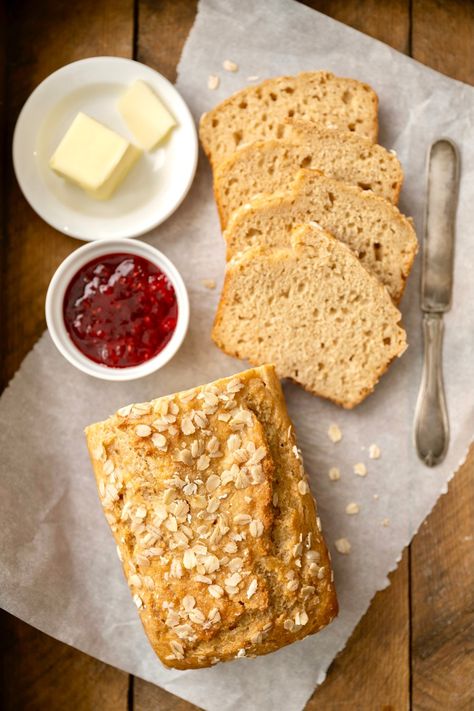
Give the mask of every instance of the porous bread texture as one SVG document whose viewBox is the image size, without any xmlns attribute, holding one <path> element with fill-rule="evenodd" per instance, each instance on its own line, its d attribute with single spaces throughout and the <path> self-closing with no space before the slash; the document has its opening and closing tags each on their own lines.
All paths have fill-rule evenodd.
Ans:
<svg viewBox="0 0 474 711">
<path fill-rule="evenodd" d="M 397 157 L 382 147 L 354 134 L 333 129 L 322 129 L 313 123 L 293 120 L 290 124 L 291 134 L 287 139 L 274 139 L 250 143 L 240 148 L 227 159 L 217 164 L 214 173 L 214 191 L 222 227 L 224 228 L 231 213 L 259 193 L 270 193 L 287 188 L 300 168 L 316 169 L 328 176 L 347 183 L 356 185 L 365 190 L 370 190 L 393 203 L 397 203 L 403 180 L 403 172 Z"/>
<path fill-rule="evenodd" d="M 349 409 L 360 403 L 372 390 L 392 360 L 406 349 L 406 334 L 399 324 L 401 316 L 386 290 L 374 276 L 369 273 L 347 247 L 315 224 L 308 224 L 296 228 L 291 237 L 291 247 L 282 248 L 251 247 L 228 263 L 223 289 L 212 334 L 214 342 L 228 354 L 256 364 L 273 361 L 280 377 L 292 379 L 314 394 L 328 399 Z"/>
<path fill-rule="evenodd" d="M 227 157 L 243 144 L 257 140 L 284 137 L 289 128 L 285 123 L 286 118 L 297 118 L 315 122 L 324 127 L 354 132 L 376 143 L 378 130 L 378 98 L 371 87 L 357 80 L 338 77 L 328 72 L 302 72 L 297 75 L 269 79 L 257 85 L 250 86 L 232 95 L 201 117 L 199 129 L 200 138 L 205 152 L 213 165 Z"/>
<path fill-rule="evenodd" d="M 152 647 L 165 665 L 182 669 L 204 667 L 235 658 L 269 653 L 326 626 L 338 612 L 330 561 L 280 385 L 272 366 L 267 365 L 188 391 L 125 407 L 107 420 L 86 428 L 87 442 L 105 514 L 113 532 L 126 577 Z"/>
<path fill-rule="evenodd" d="M 350 247 L 359 258 L 362 264 L 385 285 L 396 303 L 400 300 L 417 251 L 417 238 L 411 222 L 399 212 L 398 208 L 384 199 L 369 192 L 322 175 L 319 171 L 302 169 L 297 174 L 289 190 L 255 197 L 233 213 L 224 232 L 228 260 L 248 246 L 288 247 L 291 230 L 298 224 L 314 221 Z"/>
</svg>

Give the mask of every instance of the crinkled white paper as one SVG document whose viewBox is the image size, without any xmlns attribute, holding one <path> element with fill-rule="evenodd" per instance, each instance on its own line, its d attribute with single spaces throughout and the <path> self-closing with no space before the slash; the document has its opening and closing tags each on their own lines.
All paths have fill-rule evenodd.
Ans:
<svg viewBox="0 0 474 711">
<path fill-rule="evenodd" d="M 445 318 L 445 377 L 451 427 L 451 444 L 445 463 L 433 470 L 425 468 L 416 457 L 412 439 L 412 423 L 420 376 L 422 352 L 418 295 L 419 259 L 401 305 L 411 347 L 392 367 L 372 395 L 357 410 L 347 413 L 288 384 L 285 390 L 321 514 L 325 534 L 332 551 L 341 610 L 339 618 L 320 634 L 264 658 L 238 661 L 206 670 L 186 672 L 165 671 L 149 647 L 132 601 L 97 496 L 83 436 L 84 425 L 104 418 L 126 402 L 143 400 L 197 385 L 245 368 L 245 364 L 226 357 L 212 344 L 209 334 L 219 294 L 202 286 L 203 279 L 215 279 L 220 287 L 224 266 L 224 251 L 212 198 L 210 170 L 202 158 L 193 188 L 178 212 L 148 238 L 179 267 L 189 288 L 192 308 L 190 332 L 178 356 L 161 371 L 138 383 L 104 383 L 81 374 L 63 360 L 46 334 L 32 351 L 0 401 L 1 480 L 0 485 L 0 603 L 8 611 L 57 638 L 122 669 L 156 683 L 210 711 L 299 710 L 325 675 L 330 662 L 343 647 L 376 591 L 387 585 L 387 576 L 466 453 L 473 431 L 474 251 L 472 208 L 474 201 L 474 89 L 436 73 L 384 45 L 290 0 L 275 0 L 259 3 L 248 0 L 201 0 L 197 20 L 187 42 L 179 68 L 178 87 L 196 117 L 229 94 L 247 84 L 247 76 L 266 77 L 322 68 L 371 83 L 380 97 L 381 143 L 397 151 L 407 173 L 400 207 L 414 218 L 421 236 L 425 185 L 425 158 L 431 140 L 444 135 L 457 141 L 462 155 L 462 177 L 458 215 L 453 309 Z M 352 553 L 344 556 L 334 550 L 334 540 L 345 536 L 352 542 Z M 344 436 L 339 444 L 332 443 L 326 433 L 332 422 L 338 423 Z M 209 74 L 220 74 L 220 86 L 215 92 L 207 88 Z M 367 450 L 373 442 L 381 448 L 381 459 L 371 461 Z M 221 67 L 226 58 L 238 63 L 239 71 L 231 74 Z M 360 513 L 349 517 L 344 510 L 350 501 L 360 504 Z M 367 464 L 367 477 L 356 476 L 352 467 L 359 462 Z M 340 481 L 330 481 L 327 470 L 335 465 L 341 469 Z"/>
</svg>

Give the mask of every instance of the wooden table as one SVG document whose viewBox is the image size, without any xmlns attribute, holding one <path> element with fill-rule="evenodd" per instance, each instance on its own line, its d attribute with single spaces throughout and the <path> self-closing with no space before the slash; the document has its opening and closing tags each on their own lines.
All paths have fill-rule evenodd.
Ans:
<svg viewBox="0 0 474 711">
<path fill-rule="evenodd" d="M 391 586 L 378 594 L 345 649 L 333 663 L 325 683 L 315 693 L 306 708 L 311 711 L 401 709 L 457 711 L 474 709 L 474 451 L 413 541 L 391 579 Z M 0 329 L 2 386 L 6 385 L 45 327 L 44 300 L 48 283 L 55 268 L 79 243 L 55 231 L 37 217 L 22 197 L 13 175 L 10 153 L 12 131 L 20 108 L 33 88 L 55 69 L 74 60 L 95 55 L 115 55 L 137 58 L 175 81 L 179 55 L 195 16 L 196 0 L 81 0 L 75 4 L 59 0 L 16 0 L 0 11 L 0 118 L 6 131 L 5 158 L 2 165 L 5 188 L 0 199 L 2 217 Z M 143 681 L 123 673 L 46 636 L 3 612 L 0 618 L 0 650 L 3 672 L 0 694 L 0 708 L 9 711 L 28 709 L 55 711 L 148 711 L 155 710 L 192 711 L 195 707 Z M 318 0 L 307 4 L 378 39 L 452 77 L 474 84 L 474 3 L 461 0 Z"/>
</svg>

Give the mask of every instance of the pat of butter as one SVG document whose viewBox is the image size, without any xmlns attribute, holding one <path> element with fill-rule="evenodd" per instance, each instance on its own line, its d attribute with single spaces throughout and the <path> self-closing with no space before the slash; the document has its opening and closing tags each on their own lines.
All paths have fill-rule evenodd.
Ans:
<svg viewBox="0 0 474 711">
<path fill-rule="evenodd" d="M 177 124 L 173 117 L 153 90 L 143 81 L 137 79 L 118 100 L 118 108 L 128 127 L 138 143 L 145 151 L 151 151 L 162 141 Z"/>
<path fill-rule="evenodd" d="M 51 158 L 49 164 L 50 168 L 63 177 L 82 188 L 95 199 L 102 200 L 108 199 L 124 179 L 142 152 L 124 138 L 99 122 L 80 112 L 76 117 Z"/>
</svg>

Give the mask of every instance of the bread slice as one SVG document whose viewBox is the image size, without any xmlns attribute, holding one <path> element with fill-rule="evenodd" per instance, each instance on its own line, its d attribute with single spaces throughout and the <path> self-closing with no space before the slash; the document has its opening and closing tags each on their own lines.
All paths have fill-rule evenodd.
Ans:
<svg viewBox="0 0 474 711">
<path fill-rule="evenodd" d="M 252 141 L 283 137 L 289 129 L 284 123 L 287 117 L 312 121 L 324 127 L 350 131 L 376 142 L 378 130 L 378 97 L 370 86 L 355 80 L 338 77 L 328 72 L 302 72 L 295 76 L 274 78 L 246 88 L 234 94 L 203 115 L 200 122 L 199 133 L 204 150 L 213 165 L 232 154 L 239 146 Z"/>
<path fill-rule="evenodd" d="M 386 290 L 374 276 L 370 274 L 347 247 L 315 224 L 308 224 L 296 228 L 291 237 L 291 246 L 280 248 L 255 247 L 247 249 L 227 265 L 225 280 L 212 334 L 213 339 L 220 348 L 230 355 L 247 360 L 254 365 L 273 361 L 279 376 L 291 378 L 313 394 L 329 399 L 346 408 L 353 408 L 370 393 L 392 360 L 406 349 L 406 334 L 399 324 L 401 316 Z"/>
<path fill-rule="evenodd" d="M 412 224 L 395 206 L 382 198 L 362 189 L 326 177 L 317 171 L 302 169 L 297 174 L 295 180 L 287 192 L 279 192 L 269 196 L 256 197 L 233 213 L 224 234 L 228 259 L 250 245 L 288 246 L 291 229 L 298 224 L 309 221 L 315 221 L 348 246 L 358 255 L 363 265 L 380 279 L 396 302 L 401 298 L 406 279 L 411 269 L 417 250 L 417 240 Z"/>
<path fill-rule="evenodd" d="M 184 669 L 203 667 L 238 657 L 269 653 L 326 626 L 338 612 L 330 561 L 280 385 L 273 367 L 267 365 L 190 390 L 123 408 L 107 420 L 87 427 L 86 436 L 103 508 L 114 535 L 123 568 L 152 647 L 166 666 Z"/>
<path fill-rule="evenodd" d="M 222 226 L 226 225 L 231 213 L 259 193 L 272 193 L 280 189 L 286 189 L 296 173 L 301 168 L 317 169 L 329 177 L 369 190 L 395 204 L 398 200 L 403 180 L 402 168 L 396 156 L 377 144 L 355 134 L 329 129 L 322 129 L 309 121 L 290 122 L 291 134 L 287 139 L 252 142 L 241 147 L 227 159 L 216 165 L 214 173 L 214 191 Z"/>
</svg>

